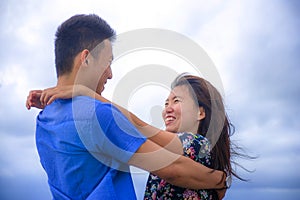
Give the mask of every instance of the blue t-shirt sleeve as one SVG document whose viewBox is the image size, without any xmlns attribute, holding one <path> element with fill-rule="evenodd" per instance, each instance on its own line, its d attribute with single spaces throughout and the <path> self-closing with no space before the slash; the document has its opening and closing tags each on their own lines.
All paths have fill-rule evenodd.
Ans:
<svg viewBox="0 0 300 200">
<path fill-rule="evenodd" d="M 128 161 L 137 150 L 146 140 L 145 136 L 142 135 L 129 121 L 119 110 L 110 104 L 102 103 L 98 103 L 95 108 L 96 117 L 92 120 L 93 122 L 92 127 L 92 139 L 95 145 L 94 150 L 102 154 L 101 159 L 104 159 L 103 155 L 107 155 L 108 159 L 114 158 L 112 159 L 125 163 L 129 162 Z M 97 152 L 94 153 L 97 154 Z"/>
</svg>

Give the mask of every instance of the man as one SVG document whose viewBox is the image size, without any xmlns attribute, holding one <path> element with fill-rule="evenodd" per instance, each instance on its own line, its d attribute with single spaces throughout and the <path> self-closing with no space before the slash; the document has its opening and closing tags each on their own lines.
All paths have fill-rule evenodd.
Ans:
<svg viewBox="0 0 300 200">
<path fill-rule="evenodd" d="M 131 177 L 129 170 L 129 164 L 146 170 L 158 176 L 175 185 L 195 189 L 217 188 L 221 189 L 225 187 L 225 180 L 224 173 L 220 171 L 214 171 L 201 165 L 182 155 L 179 139 L 174 134 L 158 130 L 152 127 L 135 128 L 125 116 L 116 108 L 110 104 L 101 102 L 86 96 L 81 96 L 71 99 L 58 99 L 41 111 L 37 118 L 36 137 L 36 143 L 41 163 L 48 176 L 48 182 L 54 199 L 136 199 Z M 111 44 L 115 37 L 115 32 L 105 21 L 95 15 L 75 15 L 66 21 L 57 29 L 55 43 L 55 61 L 58 80 L 57 86 L 80 84 L 95 90 L 99 95 L 104 90 L 104 86 L 108 79 L 112 79 L 112 72 L 110 67 L 113 57 Z M 37 106 L 38 102 L 29 102 L 26 107 Z"/>
</svg>

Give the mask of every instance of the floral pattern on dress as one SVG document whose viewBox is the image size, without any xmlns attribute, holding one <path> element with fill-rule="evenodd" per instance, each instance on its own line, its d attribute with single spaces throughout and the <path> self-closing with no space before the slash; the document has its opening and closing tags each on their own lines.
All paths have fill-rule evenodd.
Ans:
<svg viewBox="0 0 300 200">
<path fill-rule="evenodd" d="M 172 185 L 168 183 L 164 180 L 155 175 L 150 173 L 147 183 L 145 191 L 144 200 L 170 200 L 174 199 L 191 200 L 213 200 L 213 196 L 215 196 L 215 190 L 195 190 L 183 188 Z M 188 157 L 208 167 L 211 167 L 211 157 L 210 152 L 211 148 L 208 139 L 199 134 L 185 133 L 177 133 L 178 136 L 182 143 L 183 148 L 184 156 Z"/>
</svg>

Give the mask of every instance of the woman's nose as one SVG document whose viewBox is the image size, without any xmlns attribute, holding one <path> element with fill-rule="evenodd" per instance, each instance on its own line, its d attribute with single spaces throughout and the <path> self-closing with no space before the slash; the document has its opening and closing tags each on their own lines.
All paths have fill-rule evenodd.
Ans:
<svg viewBox="0 0 300 200">
<path fill-rule="evenodd" d="M 172 112 L 174 110 L 172 105 L 170 104 L 165 107 L 165 112 L 168 113 Z"/>
</svg>

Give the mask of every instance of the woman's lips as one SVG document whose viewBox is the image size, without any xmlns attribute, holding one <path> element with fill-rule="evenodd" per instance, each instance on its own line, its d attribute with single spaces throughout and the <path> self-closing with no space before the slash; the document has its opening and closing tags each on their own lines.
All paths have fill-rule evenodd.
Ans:
<svg viewBox="0 0 300 200">
<path fill-rule="evenodd" d="M 165 120 L 165 125 L 169 125 L 170 124 L 176 120 L 176 117 L 168 115 L 167 117 L 166 115 L 164 122 Z"/>
</svg>

